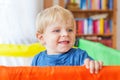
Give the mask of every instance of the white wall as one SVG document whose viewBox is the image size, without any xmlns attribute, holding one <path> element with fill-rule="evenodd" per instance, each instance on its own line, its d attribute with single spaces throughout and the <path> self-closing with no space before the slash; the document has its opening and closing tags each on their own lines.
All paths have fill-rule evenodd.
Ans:
<svg viewBox="0 0 120 80">
<path fill-rule="evenodd" d="M 39 11 L 43 9 L 43 0 L 0 0 L 0 43 L 9 44 L 28 44 L 36 42 L 37 40 L 35 36 L 35 26 L 36 16 Z"/>
</svg>

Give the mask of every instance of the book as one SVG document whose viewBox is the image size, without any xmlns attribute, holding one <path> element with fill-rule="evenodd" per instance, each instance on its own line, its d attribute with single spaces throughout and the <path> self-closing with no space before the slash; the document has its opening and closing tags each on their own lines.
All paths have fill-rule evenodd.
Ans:
<svg viewBox="0 0 120 80">
<path fill-rule="evenodd" d="M 88 18 L 88 34 L 93 34 L 93 20 L 90 18 Z"/>
<path fill-rule="evenodd" d="M 108 0 L 108 9 L 112 10 L 113 8 L 113 0 Z"/>
<path fill-rule="evenodd" d="M 104 34 L 104 19 L 102 17 L 100 20 L 100 24 L 99 28 L 100 30 L 99 34 Z"/>
</svg>

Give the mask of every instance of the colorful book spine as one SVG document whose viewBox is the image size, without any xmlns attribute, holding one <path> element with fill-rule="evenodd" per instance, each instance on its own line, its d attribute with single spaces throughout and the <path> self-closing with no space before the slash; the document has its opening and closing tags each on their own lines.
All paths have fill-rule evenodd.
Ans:
<svg viewBox="0 0 120 80">
<path fill-rule="evenodd" d="M 99 25 L 100 30 L 100 34 L 104 34 L 104 19 L 102 17 L 100 20 L 100 27 Z"/>
<path fill-rule="evenodd" d="M 84 23 L 83 19 L 79 18 L 74 19 L 76 20 L 76 30 L 78 35 L 82 35 L 83 33 L 83 29 Z"/>
<path fill-rule="evenodd" d="M 99 9 L 104 10 L 108 9 L 112 10 L 113 8 L 113 0 L 65 0 L 65 2 L 70 3 L 77 3 L 78 4 L 80 9 L 83 10 L 101 10 Z"/>
<path fill-rule="evenodd" d="M 92 10 L 95 10 L 95 0 L 91 0 L 92 8 Z"/>
<path fill-rule="evenodd" d="M 86 10 L 87 8 L 86 4 L 86 0 L 81 0 L 81 7 L 79 7 L 83 10 Z"/>
<path fill-rule="evenodd" d="M 82 35 L 83 33 L 83 26 L 84 26 L 83 22 L 84 24 L 83 20 L 79 20 L 78 23 L 78 27 L 77 25 L 78 29 L 78 35 Z"/>
<path fill-rule="evenodd" d="M 91 0 L 86 1 L 88 2 L 88 10 L 91 10 L 92 7 Z"/>
<path fill-rule="evenodd" d="M 108 0 L 108 9 L 112 10 L 113 8 L 113 0 Z"/>
<path fill-rule="evenodd" d="M 93 34 L 93 20 L 90 18 L 88 18 L 88 34 Z"/>
<path fill-rule="evenodd" d="M 101 0 L 102 10 L 106 10 L 107 8 L 107 0 Z"/>
<path fill-rule="evenodd" d="M 87 19 L 84 19 L 84 33 L 85 35 L 88 34 L 88 23 Z"/>
<path fill-rule="evenodd" d="M 110 30 L 108 23 L 108 20 L 105 20 L 104 23 L 104 32 L 105 34 L 109 34 Z"/>
<path fill-rule="evenodd" d="M 99 29 L 99 20 L 93 20 L 93 34 L 98 34 L 99 30 L 98 27 Z"/>
<path fill-rule="evenodd" d="M 113 23 L 111 19 L 110 21 L 109 19 L 110 29 L 111 34 L 113 31 L 112 27 Z"/>
</svg>

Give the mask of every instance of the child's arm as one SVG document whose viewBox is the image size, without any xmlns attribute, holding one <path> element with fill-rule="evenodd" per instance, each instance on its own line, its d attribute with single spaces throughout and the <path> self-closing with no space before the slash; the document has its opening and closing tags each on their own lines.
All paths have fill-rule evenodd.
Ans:
<svg viewBox="0 0 120 80">
<path fill-rule="evenodd" d="M 86 60 L 85 58 L 84 64 L 86 68 L 90 70 L 90 73 L 96 73 L 97 74 L 102 67 L 103 65 L 102 61 L 97 61 L 91 60 L 87 58 Z"/>
</svg>

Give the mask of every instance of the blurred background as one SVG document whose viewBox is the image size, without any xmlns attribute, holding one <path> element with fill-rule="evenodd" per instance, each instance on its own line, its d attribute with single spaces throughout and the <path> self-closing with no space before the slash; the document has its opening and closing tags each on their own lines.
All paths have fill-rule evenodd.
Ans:
<svg viewBox="0 0 120 80">
<path fill-rule="evenodd" d="M 44 9 L 45 8 L 51 6 L 51 2 L 53 6 L 54 5 L 59 4 L 60 6 L 60 2 L 62 4 L 62 1 L 66 2 L 68 0 L 0 0 L 0 43 L 3 44 L 29 44 L 37 42 L 37 40 L 35 36 L 35 22 L 37 13 Z M 115 4 L 117 5 L 116 10 L 117 14 L 116 12 L 116 20 L 115 20 L 117 25 L 116 26 L 116 38 L 115 36 L 116 44 L 115 42 L 116 48 L 114 49 L 120 50 L 120 36 L 119 38 L 120 32 L 119 34 L 120 30 L 119 24 L 120 26 L 120 20 L 119 16 L 120 12 L 120 5 Z M 120 1 L 118 0 L 117 1 L 118 4 Z M 61 6 L 65 7 L 64 6 L 64 5 Z"/>
</svg>

